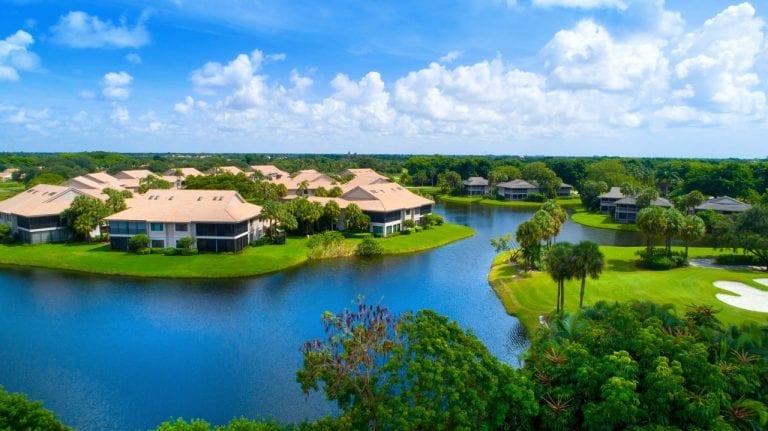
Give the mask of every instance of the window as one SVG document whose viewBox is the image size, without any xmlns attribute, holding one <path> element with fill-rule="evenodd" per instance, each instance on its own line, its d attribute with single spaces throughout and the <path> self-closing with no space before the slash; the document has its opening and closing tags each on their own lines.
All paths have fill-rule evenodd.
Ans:
<svg viewBox="0 0 768 431">
<path fill-rule="evenodd" d="M 151 248 L 164 248 L 164 240 L 152 240 L 151 243 Z"/>
<path fill-rule="evenodd" d="M 175 231 L 180 232 L 184 232 L 188 231 L 188 225 L 183 223 L 176 223 L 175 226 Z"/>
<path fill-rule="evenodd" d="M 162 231 L 164 230 L 164 226 L 163 223 L 151 223 L 151 231 L 155 231 L 154 232 L 158 231 Z"/>
</svg>

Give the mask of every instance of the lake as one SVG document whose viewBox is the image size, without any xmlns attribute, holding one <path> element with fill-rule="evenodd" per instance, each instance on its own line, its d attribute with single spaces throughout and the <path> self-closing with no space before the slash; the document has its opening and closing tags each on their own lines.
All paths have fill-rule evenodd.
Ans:
<svg viewBox="0 0 768 431">
<path fill-rule="evenodd" d="M 219 425 L 235 417 L 272 418 L 282 421 L 297 421 L 334 413 L 336 408 L 317 393 L 305 398 L 294 378 L 302 363 L 299 348 L 303 342 L 323 335 L 319 317 L 324 310 L 337 311 L 353 305 L 358 295 L 398 312 L 430 308 L 471 329 L 497 357 L 515 366 L 526 347 L 517 319 L 507 315 L 487 282 L 487 272 L 495 253 L 488 240 L 513 230 L 532 213 L 500 207 L 438 204 L 436 210 L 449 222 L 469 225 L 478 231 L 475 236 L 426 253 L 368 259 L 351 258 L 313 262 L 281 273 L 248 279 L 197 281 L 110 278 L 32 269 L 0 268 L 0 382 L 7 390 L 27 393 L 31 399 L 42 400 L 63 422 L 80 430 L 147 429 L 173 417 L 202 418 Z M 638 234 L 587 228 L 568 221 L 557 240 L 563 241 L 593 240 L 603 245 L 640 245 Z"/>
</svg>

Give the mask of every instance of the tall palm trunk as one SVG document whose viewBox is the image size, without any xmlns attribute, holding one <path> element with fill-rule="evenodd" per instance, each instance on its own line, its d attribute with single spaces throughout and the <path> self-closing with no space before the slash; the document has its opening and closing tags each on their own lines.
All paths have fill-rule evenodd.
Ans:
<svg viewBox="0 0 768 431">
<path fill-rule="evenodd" d="M 556 307 L 556 311 L 559 315 L 560 312 L 561 296 L 561 283 L 559 280 L 557 283 L 557 294 Z"/>
<path fill-rule="evenodd" d="M 579 308 L 583 308 L 583 301 L 585 290 L 586 274 L 582 279 L 581 277 L 580 293 L 579 304 Z"/>
</svg>

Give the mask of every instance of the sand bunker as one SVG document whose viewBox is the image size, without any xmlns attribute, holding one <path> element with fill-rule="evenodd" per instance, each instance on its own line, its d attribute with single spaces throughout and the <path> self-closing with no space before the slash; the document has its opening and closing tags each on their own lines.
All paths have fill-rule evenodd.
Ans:
<svg viewBox="0 0 768 431">
<path fill-rule="evenodd" d="M 764 291 L 744 284 L 740 282 L 726 281 L 718 281 L 713 283 L 716 287 L 740 295 L 736 296 L 727 294 L 716 294 L 716 298 L 721 301 L 732 306 L 752 311 L 763 312 L 768 313 L 768 291 Z M 755 279 L 754 281 L 768 287 L 768 279 L 763 278 L 761 279 Z"/>
</svg>

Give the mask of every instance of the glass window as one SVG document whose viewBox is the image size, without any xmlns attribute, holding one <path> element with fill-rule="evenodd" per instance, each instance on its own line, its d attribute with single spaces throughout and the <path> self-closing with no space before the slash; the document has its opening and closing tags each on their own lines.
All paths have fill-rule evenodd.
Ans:
<svg viewBox="0 0 768 431">
<path fill-rule="evenodd" d="M 164 230 L 164 226 L 163 223 L 151 223 L 151 231 L 162 231 Z"/>
<path fill-rule="evenodd" d="M 183 223 L 176 223 L 175 226 L 175 231 L 180 232 L 184 232 L 188 231 L 188 225 Z"/>
<path fill-rule="evenodd" d="M 151 243 L 151 247 L 154 248 L 163 248 L 164 246 L 164 240 L 152 240 Z"/>
</svg>

